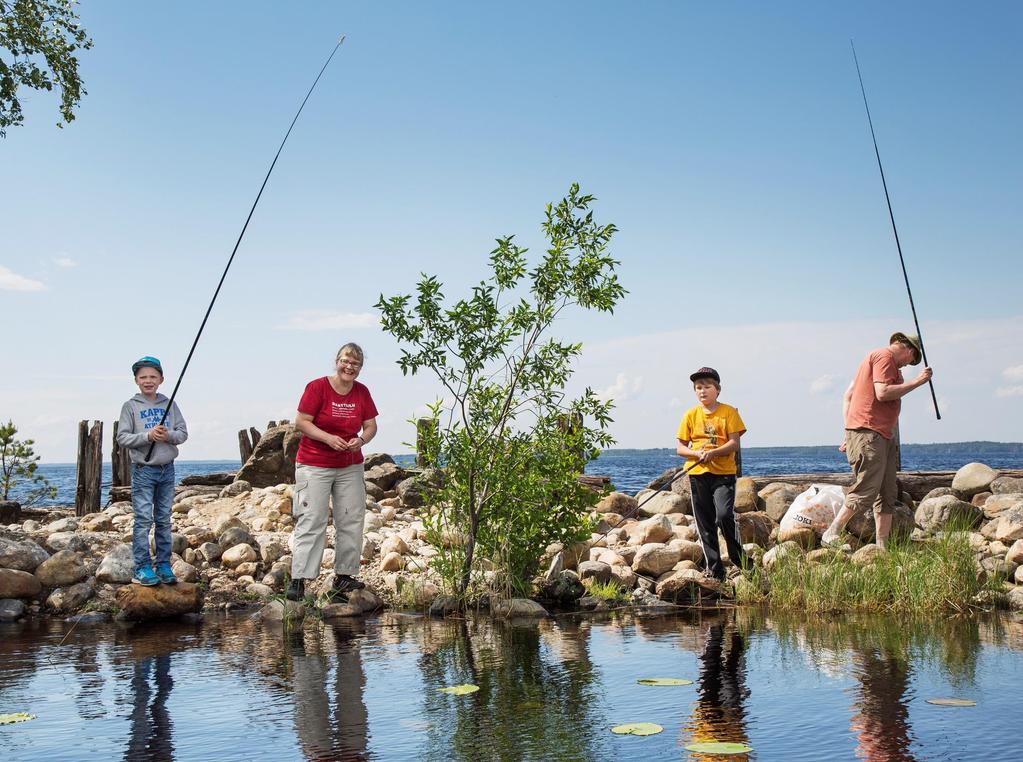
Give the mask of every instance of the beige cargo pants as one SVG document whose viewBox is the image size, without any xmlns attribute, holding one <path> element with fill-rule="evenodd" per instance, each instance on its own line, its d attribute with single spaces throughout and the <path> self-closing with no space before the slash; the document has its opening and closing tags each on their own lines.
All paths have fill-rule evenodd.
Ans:
<svg viewBox="0 0 1023 762">
<path fill-rule="evenodd" d="M 293 492 L 293 515 L 295 522 L 292 547 L 292 578 L 310 580 L 318 577 L 325 547 L 328 516 L 328 502 L 332 503 L 334 524 L 336 533 L 334 570 L 338 574 L 357 576 L 359 569 L 362 547 L 366 500 L 363 463 L 341 468 L 325 468 L 298 464 L 296 468 L 296 482 Z"/>
</svg>

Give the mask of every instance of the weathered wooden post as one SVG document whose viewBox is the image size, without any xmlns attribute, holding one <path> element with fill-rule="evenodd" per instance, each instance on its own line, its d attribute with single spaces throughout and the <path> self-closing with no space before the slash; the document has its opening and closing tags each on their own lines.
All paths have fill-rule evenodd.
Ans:
<svg viewBox="0 0 1023 762">
<path fill-rule="evenodd" d="M 438 435 L 438 421 L 433 418 L 421 418 L 417 420 L 416 427 L 417 434 L 416 443 L 416 467 L 425 468 L 434 465 L 431 461 L 429 452 L 432 448 L 432 443 L 436 442 Z"/>
<path fill-rule="evenodd" d="M 249 437 L 249 432 L 244 429 L 238 431 L 238 437 L 240 457 L 241 464 L 244 465 L 252 454 L 253 449 L 253 445 Z"/>
<path fill-rule="evenodd" d="M 249 431 L 252 449 L 255 450 L 261 439 L 261 435 L 258 429 L 254 427 L 250 427 Z"/>
<path fill-rule="evenodd" d="M 100 511 L 102 455 L 102 437 L 103 421 L 93 420 L 91 430 L 86 419 L 79 423 L 76 498 L 75 508 L 77 517 Z"/>
<path fill-rule="evenodd" d="M 131 484 L 131 463 L 129 453 L 120 447 L 117 440 L 117 436 L 119 427 L 119 421 L 114 421 L 112 428 L 112 440 L 111 463 L 112 476 L 111 483 L 113 487 L 129 487 Z"/>
<path fill-rule="evenodd" d="M 584 421 L 582 413 L 568 413 L 560 415 L 558 422 L 560 430 L 571 437 L 582 431 Z M 579 473 L 584 472 L 586 464 L 586 454 L 580 449 L 577 454 L 577 466 Z"/>
</svg>

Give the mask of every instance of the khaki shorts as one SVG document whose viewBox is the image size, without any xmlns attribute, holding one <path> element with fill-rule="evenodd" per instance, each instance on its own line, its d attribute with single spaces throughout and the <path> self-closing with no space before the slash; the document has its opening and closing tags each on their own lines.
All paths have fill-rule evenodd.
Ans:
<svg viewBox="0 0 1023 762">
<path fill-rule="evenodd" d="M 898 445 L 894 439 L 887 439 L 877 432 L 869 429 L 846 430 L 846 455 L 853 472 L 854 482 L 846 498 L 846 505 L 857 513 L 872 507 L 876 514 L 892 514 L 898 497 L 897 473 L 898 465 Z"/>
</svg>

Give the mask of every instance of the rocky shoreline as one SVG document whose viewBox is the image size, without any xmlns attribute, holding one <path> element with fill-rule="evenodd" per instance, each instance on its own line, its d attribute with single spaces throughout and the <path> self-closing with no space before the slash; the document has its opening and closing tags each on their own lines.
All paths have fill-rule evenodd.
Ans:
<svg viewBox="0 0 1023 762">
<path fill-rule="evenodd" d="M 172 513 L 174 568 L 180 584 L 147 588 L 131 584 L 131 504 L 121 499 L 99 512 L 76 518 L 71 508 L 56 508 L 18 523 L 0 525 L 0 622 L 43 615 L 91 621 L 117 616 L 130 619 L 199 615 L 203 611 L 251 608 L 270 621 L 302 617 L 305 606 L 284 601 L 282 594 L 290 568 L 291 486 L 246 466 L 260 487 L 241 477 L 245 472 L 186 479 L 177 488 Z M 702 553 L 691 514 L 686 478 L 661 493 L 646 488 L 635 495 L 613 492 L 595 501 L 591 515 L 597 529 L 589 542 L 548 548 L 533 599 L 492 600 L 491 612 L 498 616 L 545 616 L 552 607 L 596 611 L 609 609 L 609 601 L 587 594 L 594 582 L 613 582 L 635 607 L 717 606 L 734 596 L 734 586 L 750 582 L 733 571 L 723 585 L 702 576 Z M 366 457 L 367 501 L 361 575 L 368 588 L 351 595 L 347 602 L 316 607 L 324 619 L 362 615 L 386 607 L 416 609 L 442 615 L 455 609 L 453 600 L 444 596 L 430 561 L 440 550 L 427 542 L 423 521 L 424 494 L 437 475 L 429 471 L 406 471 L 384 453 Z M 1023 477 L 1005 476 L 981 463 L 968 464 L 917 499 L 903 490 L 894 524 L 920 541 L 943 531 L 950 521 L 970 524 L 977 574 L 1001 578 L 1008 607 L 1023 611 Z M 740 534 L 750 556 L 768 569 L 778 556 L 797 551 L 813 562 L 816 554 L 849 553 L 854 563 L 866 563 L 881 550 L 872 543 L 873 521 L 860 516 L 850 524 L 851 542 L 841 551 L 819 549 L 820 538 L 812 528 L 781 531 L 778 524 L 794 498 L 808 486 L 789 477 L 746 479 L 737 481 L 736 511 Z M 330 527 L 320 578 L 307 589 L 318 599 L 332 584 L 333 531 Z"/>
</svg>

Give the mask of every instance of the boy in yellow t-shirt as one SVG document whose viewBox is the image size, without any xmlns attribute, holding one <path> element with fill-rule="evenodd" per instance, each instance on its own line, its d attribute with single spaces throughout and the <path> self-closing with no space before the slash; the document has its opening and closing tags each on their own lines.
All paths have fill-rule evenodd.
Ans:
<svg viewBox="0 0 1023 762">
<path fill-rule="evenodd" d="M 725 539 L 729 558 L 740 569 L 748 568 L 750 561 L 743 550 L 734 511 L 736 472 L 736 453 L 741 435 L 747 430 L 735 407 L 717 401 L 720 391 L 720 376 L 714 368 L 703 367 L 690 376 L 699 404 L 687 411 L 679 426 L 677 453 L 689 461 L 693 512 L 704 555 L 706 574 L 723 581 L 726 573 L 721 559 L 717 530 L 719 526 Z"/>
</svg>

